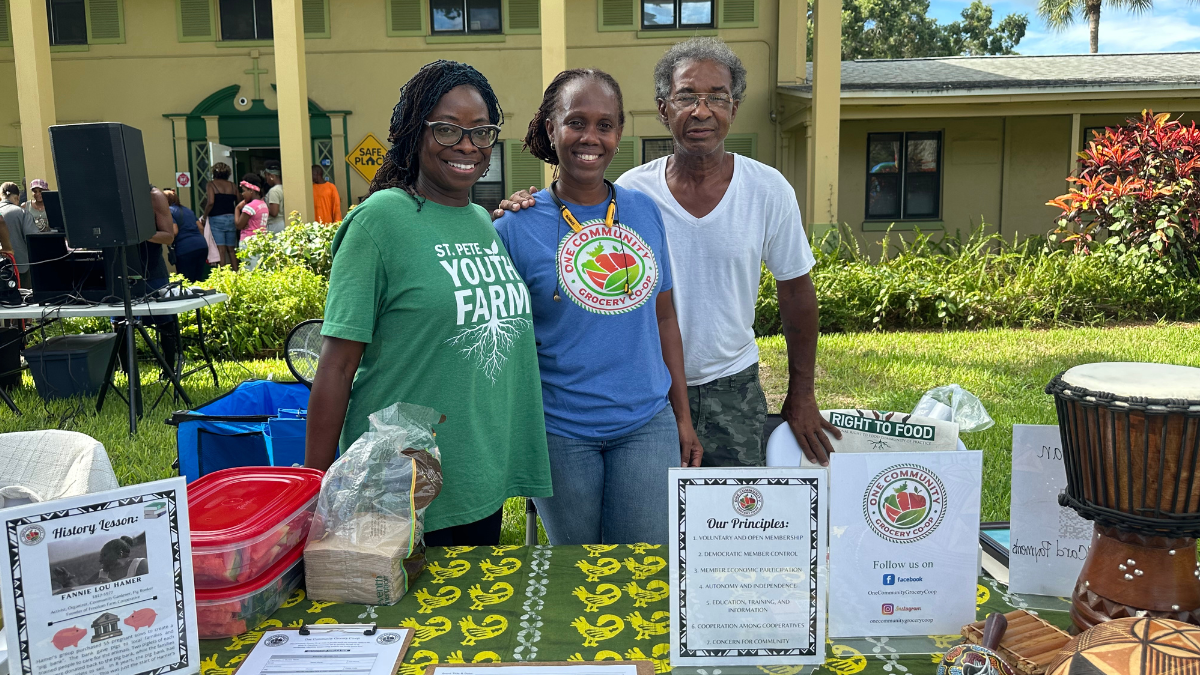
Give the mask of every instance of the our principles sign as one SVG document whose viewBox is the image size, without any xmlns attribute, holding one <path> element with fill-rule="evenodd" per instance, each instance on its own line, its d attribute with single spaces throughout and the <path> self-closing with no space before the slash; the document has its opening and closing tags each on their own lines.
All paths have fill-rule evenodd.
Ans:
<svg viewBox="0 0 1200 675">
<path fill-rule="evenodd" d="M 820 664 L 824 661 L 825 621 L 826 472 L 821 469 L 679 469 L 669 470 L 671 521 L 671 664 L 676 666 L 719 665 L 787 665 Z"/>
<path fill-rule="evenodd" d="M 368 183 L 372 181 L 377 171 L 382 164 L 387 149 L 373 134 L 369 133 L 350 151 L 346 158 L 347 163 Z"/>
</svg>

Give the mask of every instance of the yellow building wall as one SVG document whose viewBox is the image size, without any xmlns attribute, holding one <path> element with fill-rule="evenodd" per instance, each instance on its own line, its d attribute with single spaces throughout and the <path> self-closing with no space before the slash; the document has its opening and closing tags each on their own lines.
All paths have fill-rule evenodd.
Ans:
<svg viewBox="0 0 1200 675">
<path fill-rule="evenodd" d="M 1007 238 L 1017 235 L 1046 235 L 1054 228 L 1054 218 L 1062 212 L 1055 207 L 1045 206 L 1045 202 L 1064 193 L 1068 187 L 1066 179 L 1072 167 L 1070 136 L 1072 118 L 1068 115 L 1051 116 L 1016 116 L 1007 118 L 1008 166 L 1006 178 L 1002 234 Z"/>
<path fill-rule="evenodd" d="M 151 180 L 160 185 L 172 184 L 174 171 L 188 169 L 188 157 L 175 157 L 172 124 L 163 114 L 186 114 L 211 93 L 235 83 L 241 87 L 239 95 L 253 98 L 254 77 L 243 72 L 252 67 L 251 51 L 260 51 L 259 66 L 269 72 L 260 79 L 265 106 L 275 110 L 275 60 L 270 43 L 177 41 L 176 2 L 164 0 L 124 0 L 125 44 L 89 45 L 85 51 L 52 51 L 55 97 L 59 122 L 118 121 L 139 128 L 143 134 Z M 386 142 L 390 117 L 401 87 L 421 65 L 437 59 L 454 59 L 472 64 L 489 79 L 506 114 L 502 139 L 519 144 L 541 97 L 539 34 L 505 34 L 503 41 L 439 43 L 436 38 L 387 36 L 385 0 L 330 0 L 330 38 L 306 40 L 309 98 L 325 110 L 348 110 L 346 142 L 353 148 L 368 132 Z M 653 66 L 665 50 L 688 33 L 639 38 L 636 31 L 599 31 L 595 0 L 567 0 L 568 67 L 597 67 L 612 73 L 623 87 L 627 117 L 626 135 L 670 136 L 657 120 L 653 90 Z M 775 158 L 774 126 L 769 118 L 774 91 L 775 0 L 759 0 L 759 27 L 706 31 L 724 37 L 747 65 L 750 85 L 732 132 L 758 134 L 757 159 L 771 164 Z M 0 145 L 20 146 L 19 119 L 15 97 L 0 97 Z M 12 48 L 0 47 L 0 87 L 16 91 Z M 349 188 L 352 202 L 366 193 L 368 185 L 354 172 Z M 334 166 L 335 182 L 345 183 L 345 168 Z"/>
</svg>

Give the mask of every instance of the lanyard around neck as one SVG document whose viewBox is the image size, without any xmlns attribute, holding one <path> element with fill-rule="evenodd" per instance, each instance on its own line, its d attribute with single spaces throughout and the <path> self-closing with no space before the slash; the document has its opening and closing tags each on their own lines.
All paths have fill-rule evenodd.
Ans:
<svg viewBox="0 0 1200 675">
<path fill-rule="evenodd" d="M 558 207 L 563 218 L 576 234 L 584 228 L 583 227 L 562 200 L 557 196 L 556 187 L 558 181 L 554 181 L 549 188 L 549 192 L 554 203 Z M 609 203 L 607 209 L 605 220 L 605 228 L 611 228 L 616 221 L 616 203 L 615 188 L 612 183 L 605 179 L 605 183 L 609 192 Z"/>
</svg>

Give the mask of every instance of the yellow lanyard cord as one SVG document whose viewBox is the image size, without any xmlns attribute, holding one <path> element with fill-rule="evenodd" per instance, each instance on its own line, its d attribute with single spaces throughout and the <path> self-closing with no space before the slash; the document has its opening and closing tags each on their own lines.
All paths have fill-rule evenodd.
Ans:
<svg viewBox="0 0 1200 675">
<path fill-rule="evenodd" d="M 577 219 L 564 204 L 561 208 L 561 213 L 564 219 L 576 234 L 584 229 Z M 605 227 L 610 229 L 613 227 L 616 209 L 615 198 L 609 202 L 605 219 Z"/>
</svg>

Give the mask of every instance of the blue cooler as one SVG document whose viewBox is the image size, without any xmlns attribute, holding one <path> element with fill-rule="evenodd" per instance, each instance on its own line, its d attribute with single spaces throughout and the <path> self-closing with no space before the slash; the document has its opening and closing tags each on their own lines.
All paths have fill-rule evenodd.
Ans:
<svg viewBox="0 0 1200 675">
<path fill-rule="evenodd" d="M 204 475 L 226 468 L 249 466 L 284 466 L 303 465 L 309 388 L 300 383 L 286 383 L 267 380 L 249 380 L 241 383 L 229 392 L 192 410 L 175 412 L 167 423 L 177 427 L 178 471 L 189 483 Z"/>
</svg>

